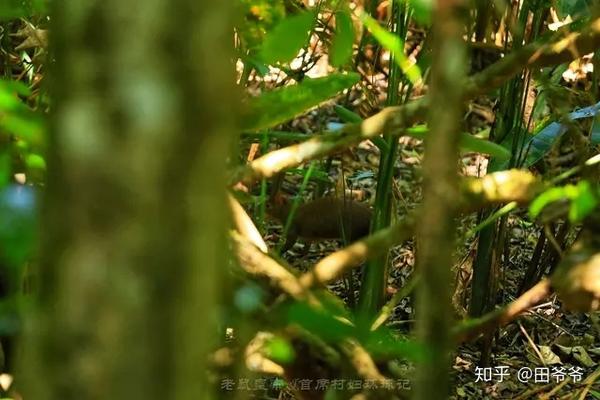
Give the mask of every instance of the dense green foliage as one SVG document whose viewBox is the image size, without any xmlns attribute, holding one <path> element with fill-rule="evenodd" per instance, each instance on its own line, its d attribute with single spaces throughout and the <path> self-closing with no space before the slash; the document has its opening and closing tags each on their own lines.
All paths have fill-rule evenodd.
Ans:
<svg viewBox="0 0 600 400">
<path fill-rule="evenodd" d="M 236 234 L 223 227 L 231 242 L 226 281 L 213 283 L 222 289 L 218 346 L 234 350 L 211 372 L 216 388 L 223 377 L 279 377 L 265 392 L 303 394 L 292 386 L 293 379 L 412 379 L 414 370 L 435 356 L 429 334 L 412 330 L 413 319 L 426 318 L 408 301 L 420 287 L 419 268 L 399 279 L 404 283 L 390 295 L 388 288 L 398 249 L 422 231 L 423 212 L 447 207 L 459 223 L 458 242 L 449 237 L 457 258 L 471 259 L 468 282 L 460 288 L 460 268 L 452 269 L 457 281 L 447 283 L 463 300 L 443 296 L 438 301 L 456 308 L 456 329 L 438 335 L 453 343 L 482 335 L 478 348 L 481 364 L 490 363 L 495 330 L 526 310 L 501 318 L 497 311 L 546 277 L 561 281 L 566 304 L 573 304 L 570 288 L 578 297 L 600 300 L 600 292 L 580 284 L 564 270 L 576 270 L 588 260 L 597 269 L 600 186 L 598 175 L 600 136 L 600 56 L 594 52 L 600 43 L 600 6 L 591 0 L 472 1 L 463 3 L 448 21 L 435 20 L 446 2 L 429 0 L 351 1 L 235 0 L 234 59 L 219 68 L 234 71 L 240 102 L 230 120 L 235 121 L 239 140 L 229 154 L 214 155 L 228 163 L 228 189 L 247 210 L 273 251 L 264 253 L 263 242 L 234 214 Z M 34 282 L 39 242 L 45 231 L 39 226 L 39 207 L 54 167 L 47 157 L 53 103 L 47 92 L 48 64 L 55 62 L 46 42 L 49 19 L 46 0 L 0 1 L 0 272 L 0 338 L 18 335 L 30 310 L 28 300 L 44 282 Z M 329 256 L 307 258 L 276 254 L 293 224 L 293 211 L 277 237 L 266 215 L 279 190 L 295 198 L 293 210 L 308 198 L 327 194 L 345 198 L 361 191 L 373 208 L 371 235 L 354 247 L 340 236 L 343 248 Z M 464 117 L 449 124 L 458 127 L 455 159 L 439 161 L 456 172 L 459 189 L 421 169 L 424 143 L 441 143 L 445 133 L 436 123 L 448 110 L 431 108 L 432 94 L 440 88 L 461 94 L 448 108 L 461 107 Z M 455 21 L 463 25 L 461 47 L 469 56 L 443 54 L 445 37 L 432 35 L 436 28 Z M 518 285 L 503 279 L 509 265 L 519 264 L 510 257 L 521 245 L 535 247 L 519 265 Z M 453 204 L 423 203 L 421 182 L 439 187 L 440 198 L 454 198 Z M 355 388 L 344 394 L 325 389 L 318 398 L 339 399 L 364 391 L 382 399 L 393 395 L 368 388 Z M 451 81 L 430 76 L 433 71 L 444 77 L 451 71 L 469 71 L 468 76 Z M 72 128 L 83 120 L 75 112 L 60 122 Z M 529 237 L 515 245 L 510 239 L 517 227 Z M 176 147 L 197 146 L 199 142 L 188 136 Z M 254 355 L 267 365 L 248 367 Z M 204 130 L 203 121 L 193 115 L 188 119 Z M 447 65 L 432 67 L 432 60 L 448 60 Z M 178 171 L 167 171 L 164 176 L 176 180 Z M 411 242 L 411 257 L 422 257 Z M 427 250 L 437 246 L 420 237 Z M 448 270 L 458 263 L 448 257 Z M 296 266 L 315 272 L 303 275 Z M 135 165 L 132 170 L 156 167 Z M 450 365 L 439 368 L 450 374 Z M 368 156 L 352 154 L 364 150 Z M 393 396 L 406 395 L 400 389 Z"/>
</svg>

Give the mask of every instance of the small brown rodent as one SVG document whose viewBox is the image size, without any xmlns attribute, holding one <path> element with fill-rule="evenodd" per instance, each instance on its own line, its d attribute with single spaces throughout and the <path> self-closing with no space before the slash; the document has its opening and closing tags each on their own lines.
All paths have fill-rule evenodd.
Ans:
<svg viewBox="0 0 600 400">
<path fill-rule="evenodd" d="M 297 208 L 292 222 L 287 233 L 285 243 L 282 249 L 282 254 L 291 248 L 299 237 L 308 241 L 331 239 L 346 239 L 349 244 L 369 234 L 372 212 L 368 206 L 359 202 L 331 197 L 324 197 L 302 204 Z M 268 213 L 284 225 L 291 210 L 291 203 L 286 197 L 276 197 L 269 206 Z"/>
</svg>

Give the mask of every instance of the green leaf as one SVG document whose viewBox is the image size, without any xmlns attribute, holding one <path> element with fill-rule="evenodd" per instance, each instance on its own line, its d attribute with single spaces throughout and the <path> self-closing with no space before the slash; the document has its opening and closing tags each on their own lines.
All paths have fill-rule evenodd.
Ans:
<svg viewBox="0 0 600 400">
<path fill-rule="evenodd" d="M 265 349 L 267 357 L 276 362 L 284 364 L 289 364 L 295 359 L 296 355 L 294 350 L 291 344 L 285 339 L 281 337 L 276 336 L 269 340 L 267 344 Z"/>
<path fill-rule="evenodd" d="M 334 105 L 334 109 L 339 118 L 344 122 L 349 123 L 359 123 L 363 121 L 362 117 L 358 114 L 344 107 L 339 105 Z"/>
<path fill-rule="evenodd" d="M 460 139 L 459 146 L 462 151 L 467 151 L 488 154 L 503 160 L 510 158 L 510 152 L 502 146 L 489 141 L 471 135 L 463 132 L 459 135 Z M 406 129 L 406 135 L 419 139 L 424 140 L 428 130 L 427 125 L 420 125 Z"/>
<path fill-rule="evenodd" d="M 351 16 L 348 11 L 338 11 L 336 14 L 336 20 L 335 35 L 333 38 L 330 51 L 331 66 L 340 67 L 347 63 L 351 59 L 355 35 L 354 29 Z"/>
<path fill-rule="evenodd" d="M 0 21 L 4 21 L 21 18 L 29 17 L 33 15 L 46 14 L 46 1 L 42 0 L 2 0 L 0 3 Z"/>
<path fill-rule="evenodd" d="M 594 396 L 595 399 L 600 399 L 600 392 L 594 390 L 590 390 L 589 394 L 590 393 L 593 397 Z"/>
<path fill-rule="evenodd" d="M 433 0 L 409 0 L 409 3 L 413 10 L 413 15 L 416 20 L 421 24 L 427 26 L 431 25 L 431 17 L 433 5 Z"/>
<path fill-rule="evenodd" d="M 568 15 L 574 16 L 579 15 L 590 12 L 590 6 L 591 0 L 556 0 L 556 9 L 558 13 L 560 18 L 564 18 Z"/>
<path fill-rule="evenodd" d="M 461 133 L 459 146 L 462 151 L 467 151 L 488 154 L 495 157 L 500 160 L 507 160 L 510 156 L 510 151 L 498 144 L 492 142 L 488 140 L 479 138 L 467 133 Z M 357 114 L 341 106 L 337 105 L 333 107 L 342 121 L 349 123 L 359 123 L 364 120 Z M 424 140 L 428 131 L 426 124 L 408 128 L 404 131 L 406 135 L 417 139 Z M 375 137 L 370 139 L 381 151 L 386 151 L 390 148 L 385 141 L 380 137 Z"/>
<path fill-rule="evenodd" d="M 43 120 L 33 112 L 29 112 L 24 115 L 16 114 L 9 114 L 4 116 L 0 121 L 0 127 L 13 134 L 19 137 L 24 138 L 32 142 L 37 143 L 41 142 L 43 135 Z"/>
<path fill-rule="evenodd" d="M 580 181 L 577 186 L 577 191 L 571 200 L 571 206 L 569 210 L 569 220 L 572 222 L 577 222 L 582 220 L 594 210 L 598 203 L 598 199 L 592 188 L 592 187 L 588 181 Z"/>
<path fill-rule="evenodd" d="M 415 84 L 421 80 L 421 72 L 417 64 L 411 63 L 405 55 L 404 52 L 404 43 L 400 37 L 392 33 L 381 27 L 377 21 L 365 13 L 362 16 L 362 20 L 364 24 L 371 32 L 377 41 L 392 54 L 393 58 L 403 72 L 410 81 Z"/>
<path fill-rule="evenodd" d="M 354 336 L 356 329 L 352 326 L 339 320 L 331 313 L 316 309 L 304 303 L 294 303 L 289 306 L 287 316 L 288 322 L 296 324 L 300 326 L 309 332 L 314 334 L 326 342 L 333 343 L 338 342 L 346 338 Z"/>
<path fill-rule="evenodd" d="M 10 182 L 11 168 L 11 160 L 10 153 L 6 151 L 2 151 L 0 154 L 0 189 L 4 188 Z"/>
<path fill-rule="evenodd" d="M 554 188 L 551 188 L 545 191 L 536 198 L 530 205 L 529 210 L 529 214 L 532 219 L 535 219 L 547 205 L 557 201 L 565 199 L 567 196 L 565 187 L 558 187 Z"/>
<path fill-rule="evenodd" d="M 413 361 L 423 362 L 430 356 L 430 353 L 426 347 L 415 341 L 407 340 L 393 333 L 390 329 L 383 327 L 369 334 L 367 338 L 364 340 L 366 348 L 373 357 L 380 358 L 389 357 L 407 358 Z"/>
<path fill-rule="evenodd" d="M 269 73 L 269 67 L 259 60 L 256 59 L 251 57 L 242 57 L 244 63 L 249 65 L 262 77 Z"/>
<path fill-rule="evenodd" d="M 46 168 L 46 164 L 45 160 L 41 155 L 32 153 L 26 157 L 25 162 L 28 168 L 28 169 L 39 170 L 40 170 L 44 171 Z"/>
<path fill-rule="evenodd" d="M 526 153 L 526 157 L 522 167 L 530 167 L 543 158 L 549 152 L 560 137 L 569 129 L 566 123 L 555 121 L 546 125 L 535 134 L 528 139 L 517 151 L 521 153 Z M 571 112 L 566 117 L 572 121 L 594 117 L 600 113 L 600 101 L 594 105 L 579 109 Z M 595 145 L 600 139 L 599 127 L 595 122 L 592 126 L 591 143 Z M 502 146 L 507 149 L 511 149 L 514 132 L 512 132 L 502 141 Z M 508 168 L 508 161 L 497 163 L 493 170 L 498 171 Z"/>
<path fill-rule="evenodd" d="M 13 99 L 18 99 L 14 95 L 14 93 L 26 97 L 31 95 L 31 91 L 29 87 L 25 83 L 18 81 L 0 80 L 0 93 L 6 93 L 10 94 Z"/>
<path fill-rule="evenodd" d="M 242 112 L 241 121 L 242 130 L 253 130 L 269 128 L 285 122 L 330 98 L 342 90 L 350 87 L 359 81 L 359 75 L 354 73 L 349 74 L 334 74 L 326 77 L 314 79 L 305 79 L 299 84 L 285 87 L 268 92 L 256 97 L 248 99 Z"/>
<path fill-rule="evenodd" d="M 37 227 L 36 198 L 35 190 L 31 186 L 9 185 L 0 191 L 0 247 L 2 250 L 2 261 L 6 263 L 10 268 L 21 268 L 26 261 L 33 255 L 33 251 L 36 244 Z"/>
<path fill-rule="evenodd" d="M 467 133 L 461 133 L 459 145 L 462 150 L 466 150 L 481 153 L 488 154 L 501 160 L 507 160 L 511 157 L 511 152 L 502 146 L 491 141 L 478 138 Z"/>
<path fill-rule="evenodd" d="M 283 63 L 289 62 L 297 55 L 299 51 L 308 41 L 309 32 L 313 26 L 315 17 L 312 12 L 306 12 L 286 18 L 279 23 L 266 36 L 261 48 L 260 54 L 263 61 L 269 64 L 273 64 L 278 62 Z"/>
<path fill-rule="evenodd" d="M 570 200 L 569 215 L 570 222 L 578 222 L 582 220 L 593 211 L 598 204 L 598 194 L 588 181 L 581 181 L 576 185 L 568 185 L 561 187 L 554 187 L 547 190 L 538 196 L 531 204 L 529 208 L 529 213 L 532 218 L 536 218 L 542 211 L 545 207 L 552 203 L 563 200 Z"/>
</svg>

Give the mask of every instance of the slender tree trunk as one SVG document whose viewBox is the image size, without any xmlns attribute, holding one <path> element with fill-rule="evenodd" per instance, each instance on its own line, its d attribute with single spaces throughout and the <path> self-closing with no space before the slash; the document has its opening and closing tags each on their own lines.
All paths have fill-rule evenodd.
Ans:
<svg viewBox="0 0 600 400">
<path fill-rule="evenodd" d="M 52 100 L 51 141 L 48 151 L 48 182 L 44 195 L 39 297 L 35 316 L 27 327 L 21 364 L 25 378 L 22 389 L 27 399 L 145 399 L 202 399 L 210 397 L 206 376 L 205 354 L 215 338 L 215 303 L 224 256 L 226 219 L 224 188 L 224 161 L 232 135 L 233 73 L 229 51 L 232 41 L 228 1 L 168 0 L 67 0 L 53 2 L 52 29 L 53 57 L 51 91 Z"/>
<path fill-rule="evenodd" d="M 433 27 L 433 51 L 429 122 L 430 131 L 425 142 L 424 177 L 424 201 L 418 234 L 419 240 L 418 266 L 422 277 L 418 301 L 418 332 L 430 353 L 427 361 L 419 366 L 415 391 L 415 399 L 434 400 L 447 398 L 449 391 L 450 352 L 452 347 L 450 334 L 451 298 L 451 271 L 455 229 L 454 218 L 458 201 L 458 176 L 457 172 L 458 142 L 462 109 L 462 86 L 465 68 L 465 52 L 463 40 L 463 26 L 458 18 L 460 0 L 437 0 Z"/>
</svg>

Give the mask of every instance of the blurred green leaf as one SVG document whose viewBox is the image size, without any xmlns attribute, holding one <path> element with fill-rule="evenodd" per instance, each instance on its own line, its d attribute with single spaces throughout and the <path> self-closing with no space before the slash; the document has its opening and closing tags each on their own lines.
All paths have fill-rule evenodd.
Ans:
<svg viewBox="0 0 600 400">
<path fill-rule="evenodd" d="M 46 169 L 46 164 L 45 160 L 41 155 L 32 153 L 26 157 L 25 163 L 29 169 L 44 170 Z"/>
<path fill-rule="evenodd" d="M 315 169 L 312 173 L 309 179 L 311 181 L 329 183 L 330 181 L 329 175 L 324 170 Z M 299 168 L 292 168 L 287 170 L 286 169 L 286 173 L 292 175 L 297 175 L 302 177 L 306 175 L 306 170 Z"/>
<path fill-rule="evenodd" d="M 561 187 L 554 187 L 545 191 L 536 198 L 531 204 L 529 208 L 529 213 L 532 218 L 536 218 L 541 212 L 547 206 L 558 201 L 566 200 L 570 200 L 569 215 L 570 222 L 578 222 L 582 220 L 593 211 L 598 204 L 598 193 L 588 181 L 581 181 L 576 185 L 568 185 Z"/>
<path fill-rule="evenodd" d="M 43 125 L 42 119 L 37 116 L 32 112 L 24 115 L 16 114 L 9 114 L 0 119 L 0 127 L 1 127 L 10 133 L 21 138 L 31 141 L 37 144 L 41 142 L 42 139 Z"/>
<path fill-rule="evenodd" d="M 0 154 L 0 189 L 2 189 L 10 182 L 11 170 L 11 160 L 10 153 L 6 151 L 2 151 Z"/>
<path fill-rule="evenodd" d="M 314 334 L 323 340 L 330 343 L 334 343 L 348 337 L 351 337 L 356 332 L 354 327 L 335 318 L 333 314 L 321 310 L 317 310 L 304 303 L 292 303 L 288 310 L 288 322 L 297 324 L 308 331 Z"/>
<path fill-rule="evenodd" d="M 253 67 L 259 75 L 259 76 L 263 77 L 267 74 L 269 73 L 269 67 L 262 62 L 254 58 L 250 57 L 242 57 L 244 61 L 244 63 L 247 63 Z"/>
<path fill-rule="evenodd" d="M 598 203 L 597 193 L 594 192 L 592 187 L 588 181 L 581 181 L 577 186 L 577 190 L 571 199 L 571 206 L 569 210 L 569 220 L 572 222 L 577 222 L 582 220 L 594 210 Z"/>
<path fill-rule="evenodd" d="M 332 41 L 330 52 L 331 66 L 340 67 L 347 63 L 351 58 L 353 51 L 353 47 L 355 35 L 354 28 L 351 16 L 348 11 L 338 11 L 336 14 L 336 19 L 335 34 Z"/>
<path fill-rule="evenodd" d="M 241 16 L 236 27 L 236 31 L 239 35 L 241 48 L 243 53 L 249 50 L 253 55 L 258 46 L 262 43 L 267 32 L 271 31 L 276 24 L 285 17 L 285 6 L 282 1 L 264 0 L 237 0 L 232 3 L 237 10 L 237 15 Z"/>
<path fill-rule="evenodd" d="M 303 13 L 286 18 L 277 24 L 266 36 L 260 51 L 260 55 L 263 61 L 269 64 L 279 63 L 286 63 L 290 61 L 297 55 L 299 51 L 308 41 L 309 32 L 313 27 L 315 16 L 312 12 L 303 12 Z"/>
<path fill-rule="evenodd" d="M 0 80 L 0 110 L 13 110 L 25 106 L 22 102 L 17 95 L 21 96 L 26 97 L 31 95 L 31 91 L 28 86 L 23 83 L 19 81 L 12 81 Z"/>
<path fill-rule="evenodd" d="M 413 15 L 417 22 L 428 27 L 431 23 L 431 17 L 433 5 L 433 0 L 409 0 L 409 3 L 413 10 Z"/>
<path fill-rule="evenodd" d="M 593 397 L 594 396 L 595 399 L 600 399 L 600 392 L 599 392 L 595 390 L 590 390 L 589 394 L 590 393 Z"/>
<path fill-rule="evenodd" d="M 505 160 L 509 159 L 511 154 L 509 150 L 500 145 L 493 142 L 476 137 L 471 135 L 467 133 L 460 133 L 460 141 L 459 145 L 462 150 L 466 150 L 481 153 L 488 154 L 496 158 L 501 160 Z"/>
<path fill-rule="evenodd" d="M 358 114 L 344 107 L 339 105 L 334 105 L 334 109 L 339 118 L 344 122 L 349 123 L 359 123 L 363 121 L 362 117 Z"/>
<path fill-rule="evenodd" d="M 299 84 L 285 87 L 268 92 L 256 97 L 248 99 L 242 112 L 241 123 L 243 130 L 254 130 L 272 127 L 288 120 L 302 113 L 328 99 L 344 89 L 348 88 L 358 82 L 359 78 L 358 74 L 352 73 L 350 74 L 334 74 L 326 77 L 314 79 L 305 79 Z"/>
<path fill-rule="evenodd" d="M 590 12 L 590 8 L 591 0 L 557 0 L 555 3 L 556 10 L 560 18 L 564 18 L 569 15 L 573 16 L 585 14 Z"/>
<path fill-rule="evenodd" d="M 500 159 L 504 160 L 510 157 L 510 152 L 502 146 L 484 139 L 479 138 L 464 132 L 459 135 L 460 139 L 459 146 L 462 151 L 469 151 L 482 153 L 491 155 Z M 408 136 L 419 139 L 424 140 L 428 131 L 427 125 L 418 125 L 414 127 L 408 128 L 405 133 Z"/>
<path fill-rule="evenodd" d="M 41 144 L 43 140 L 43 131 L 44 127 L 43 118 L 29 107 L 19 96 L 27 97 L 31 94 L 30 89 L 23 83 L 16 81 L 10 81 L 0 80 L 0 128 L 18 138 L 24 139 L 35 145 Z"/>
<path fill-rule="evenodd" d="M 411 63 L 404 53 L 404 43 L 400 37 L 388 31 L 380 26 L 378 22 L 366 13 L 362 15 L 362 20 L 364 24 L 371 32 L 380 44 L 391 53 L 395 61 L 406 76 L 414 85 L 421 80 L 421 72 L 417 64 Z"/>
<path fill-rule="evenodd" d="M 427 357 L 428 353 L 425 347 L 414 341 L 404 339 L 399 337 L 386 328 L 382 328 L 370 333 L 366 341 L 365 347 L 373 357 L 400 358 L 407 358 L 413 361 L 422 361 Z"/>
<path fill-rule="evenodd" d="M 46 13 L 46 1 L 42 0 L 2 0 L 0 3 L 0 21 L 3 21 L 21 18 L 29 17 L 33 15 L 42 15 Z"/>
<path fill-rule="evenodd" d="M 6 262 L 11 268 L 21 268 L 24 263 L 31 257 L 35 245 L 36 233 L 36 224 L 37 216 L 35 203 L 35 194 L 34 189 L 29 186 L 11 185 L 4 188 L 0 193 L 0 255 L 2 255 L 2 262 Z"/>
<path fill-rule="evenodd" d="M 277 336 L 268 341 L 265 349 L 267 357 L 274 361 L 279 363 L 286 364 L 290 363 L 294 360 L 296 355 L 294 350 L 290 343 L 285 339 Z"/>
<path fill-rule="evenodd" d="M 529 210 L 529 214 L 532 219 L 537 218 L 545 207 L 550 204 L 557 201 L 567 198 L 566 189 L 565 187 L 557 187 L 555 188 L 551 188 L 545 191 L 536 198 L 530 205 Z"/>
</svg>

